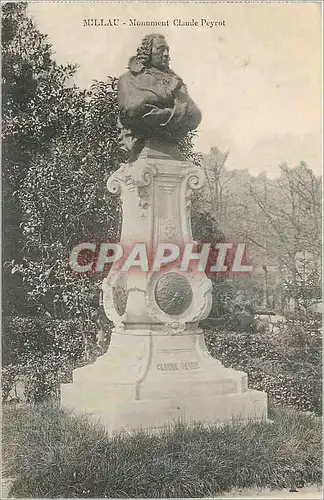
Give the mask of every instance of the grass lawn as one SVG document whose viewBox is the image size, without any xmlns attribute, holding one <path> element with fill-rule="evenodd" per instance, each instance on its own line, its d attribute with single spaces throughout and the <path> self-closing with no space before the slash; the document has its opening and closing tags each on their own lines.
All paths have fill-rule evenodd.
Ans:
<svg viewBox="0 0 324 500">
<path fill-rule="evenodd" d="M 32 407 L 5 407 L 3 411 L 3 457 L 5 474 L 14 479 L 11 495 L 18 497 L 50 498 L 139 497 L 145 498 L 164 497 L 206 497 L 215 496 L 234 488 L 288 488 L 293 484 L 318 484 L 321 480 L 321 425 L 319 419 L 292 410 L 276 409 L 271 412 L 272 422 L 252 422 L 242 425 L 236 422 L 218 428 L 211 426 L 207 427 L 197 424 L 191 426 L 177 425 L 156 435 L 138 431 L 134 436 L 120 435 L 110 439 L 101 427 L 93 422 L 50 405 L 41 405 Z"/>
</svg>

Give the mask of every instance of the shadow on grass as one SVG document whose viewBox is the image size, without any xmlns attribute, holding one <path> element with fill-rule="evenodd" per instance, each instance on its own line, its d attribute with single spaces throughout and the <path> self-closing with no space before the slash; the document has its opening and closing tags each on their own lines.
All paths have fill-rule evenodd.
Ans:
<svg viewBox="0 0 324 500">
<path fill-rule="evenodd" d="M 165 498 L 206 497 L 218 495 L 233 488 L 244 488 L 259 487 L 278 488 L 289 487 L 297 482 L 308 483 L 318 483 L 321 479 L 321 425 L 318 419 L 292 410 L 282 409 L 272 409 L 270 416 L 273 422 L 249 422 L 242 425 L 236 421 L 221 427 L 177 424 L 156 434 L 140 431 L 132 435 L 119 434 L 111 439 L 100 425 L 52 405 L 40 405 L 32 407 L 3 408 L 3 457 L 5 474 L 14 479 L 10 495 L 17 497 L 50 498 L 127 498 Z"/>
</svg>

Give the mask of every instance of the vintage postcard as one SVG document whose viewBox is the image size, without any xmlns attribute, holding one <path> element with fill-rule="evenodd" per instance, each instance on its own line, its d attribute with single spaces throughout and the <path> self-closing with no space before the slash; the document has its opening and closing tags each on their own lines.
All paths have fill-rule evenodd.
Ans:
<svg viewBox="0 0 324 500">
<path fill-rule="evenodd" d="M 322 2 L 218 2 L 1 1 L 2 58 L 2 498 L 321 498 L 322 444 L 322 12 Z"/>
</svg>

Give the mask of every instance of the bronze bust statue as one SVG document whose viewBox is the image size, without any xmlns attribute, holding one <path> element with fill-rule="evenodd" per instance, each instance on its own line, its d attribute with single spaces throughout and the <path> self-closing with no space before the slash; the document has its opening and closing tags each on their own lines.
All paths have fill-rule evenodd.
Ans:
<svg viewBox="0 0 324 500">
<path fill-rule="evenodd" d="M 129 70 L 118 79 L 118 92 L 119 124 L 121 131 L 119 140 L 128 160 L 133 161 L 137 158 L 144 146 L 147 139 L 154 139 L 169 143 L 177 143 L 190 131 L 196 129 L 201 120 L 201 113 L 189 95 L 185 85 L 179 76 L 169 68 L 169 47 L 164 36 L 160 34 L 151 34 L 144 37 L 137 50 L 137 54 L 130 59 L 128 65 Z"/>
</svg>

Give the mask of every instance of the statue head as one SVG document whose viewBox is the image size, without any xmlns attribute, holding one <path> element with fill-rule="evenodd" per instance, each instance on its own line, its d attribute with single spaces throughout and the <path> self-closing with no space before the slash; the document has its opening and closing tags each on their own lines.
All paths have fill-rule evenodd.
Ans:
<svg viewBox="0 0 324 500">
<path fill-rule="evenodd" d="M 144 37 L 140 45 L 137 49 L 136 61 L 147 67 L 152 66 L 157 68 L 163 71 L 164 70 L 168 69 L 170 57 L 169 56 L 169 47 L 164 36 L 160 34 L 153 33 Z"/>
</svg>

